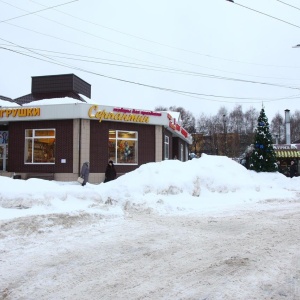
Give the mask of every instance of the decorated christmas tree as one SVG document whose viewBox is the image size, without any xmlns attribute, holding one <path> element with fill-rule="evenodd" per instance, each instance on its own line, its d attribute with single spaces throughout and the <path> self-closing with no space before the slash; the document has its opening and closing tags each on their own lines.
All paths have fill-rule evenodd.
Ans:
<svg viewBox="0 0 300 300">
<path fill-rule="evenodd" d="M 265 113 L 264 108 L 262 108 L 258 120 L 258 124 L 255 130 L 255 140 L 253 146 L 253 151 L 250 157 L 249 168 L 258 172 L 276 172 L 278 167 L 277 167 L 275 151 L 274 151 L 272 143 L 272 138 L 269 129 L 269 125 L 268 120 Z"/>
</svg>

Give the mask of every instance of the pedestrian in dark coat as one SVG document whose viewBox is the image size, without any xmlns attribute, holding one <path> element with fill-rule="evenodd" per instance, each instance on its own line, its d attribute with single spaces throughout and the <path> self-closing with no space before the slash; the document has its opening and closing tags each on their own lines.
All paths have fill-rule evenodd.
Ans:
<svg viewBox="0 0 300 300">
<path fill-rule="evenodd" d="M 105 174 L 105 178 L 104 182 L 108 182 L 112 180 L 116 179 L 116 170 L 115 168 L 112 160 L 111 159 L 108 163 L 107 167 L 106 168 Z"/>
<path fill-rule="evenodd" d="M 81 169 L 80 177 L 84 179 L 83 184 L 82 182 L 82 186 L 86 185 L 87 181 L 88 183 L 89 173 L 89 162 L 84 162 Z"/>
<path fill-rule="evenodd" d="M 294 162 L 295 161 L 291 161 L 290 170 L 290 176 L 291 178 L 295 176 L 297 171 L 296 166 Z"/>
</svg>

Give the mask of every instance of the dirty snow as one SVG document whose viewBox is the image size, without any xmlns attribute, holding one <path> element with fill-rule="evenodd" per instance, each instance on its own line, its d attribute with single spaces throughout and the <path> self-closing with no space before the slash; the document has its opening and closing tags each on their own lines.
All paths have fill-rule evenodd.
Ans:
<svg viewBox="0 0 300 300">
<path fill-rule="evenodd" d="M 203 155 L 200 159 L 183 162 L 176 160 L 145 164 L 136 170 L 120 177 L 111 183 L 87 184 L 84 188 L 76 182 L 47 181 L 36 179 L 22 180 L 0 177 L 1 190 L 0 195 L 0 299 L 300 299 L 300 178 L 288 178 L 278 173 L 258 173 L 250 171 L 227 157 Z"/>
</svg>

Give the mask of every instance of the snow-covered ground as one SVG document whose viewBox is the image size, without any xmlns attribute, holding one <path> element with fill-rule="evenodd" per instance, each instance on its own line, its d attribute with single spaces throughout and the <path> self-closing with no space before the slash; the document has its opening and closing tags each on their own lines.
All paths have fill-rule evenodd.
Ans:
<svg viewBox="0 0 300 300">
<path fill-rule="evenodd" d="M 226 157 L 204 155 L 199 159 L 183 162 L 175 160 L 146 164 L 112 182 L 95 185 L 89 184 L 83 187 L 76 182 L 61 182 L 30 179 L 26 181 L 0 177 L 0 299 L 300 299 L 300 178 L 288 178 L 278 173 L 254 173 Z"/>
</svg>

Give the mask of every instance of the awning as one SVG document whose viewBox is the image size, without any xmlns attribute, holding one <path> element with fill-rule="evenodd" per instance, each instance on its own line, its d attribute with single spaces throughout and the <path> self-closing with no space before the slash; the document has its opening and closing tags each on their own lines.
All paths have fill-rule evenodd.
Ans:
<svg viewBox="0 0 300 300">
<path fill-rule="evenodd" d="M 300 158 L 300 151 L 296 150 L 286 149 L 288 150 L 274 150 L 277 158 Z"/>
</svg>

